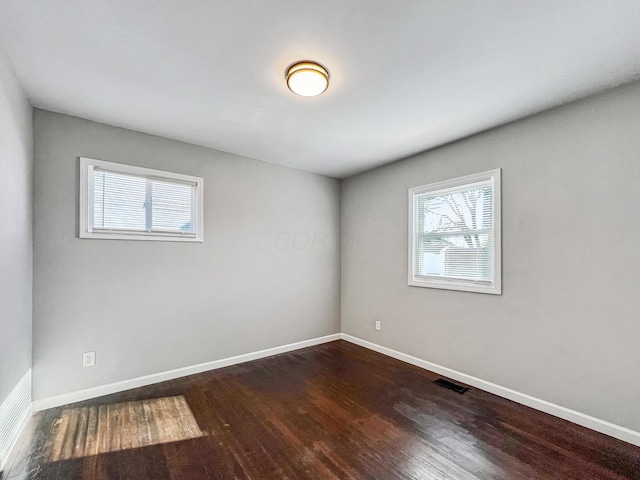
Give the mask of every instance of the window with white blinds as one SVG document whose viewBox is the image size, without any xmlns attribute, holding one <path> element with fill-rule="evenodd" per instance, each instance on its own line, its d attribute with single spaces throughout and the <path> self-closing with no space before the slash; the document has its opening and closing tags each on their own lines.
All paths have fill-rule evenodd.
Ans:
<svg viewBox="0 0 640 480">
<path fill-rule="evenodd" d="M 202 241 L 202 194 L 203 178 L 96 160 L 82 157 L 80 161 L 81 178 L 80 213 L 80 238 L 87 238 L 180 241 Z"/>
<path fill-rule="evenodd" d="M 489 171 L 409 189 L 409 285 L 496 294 L 501 294 L 501 278 L 500 189 L 501 169 Z"/>
</svg>

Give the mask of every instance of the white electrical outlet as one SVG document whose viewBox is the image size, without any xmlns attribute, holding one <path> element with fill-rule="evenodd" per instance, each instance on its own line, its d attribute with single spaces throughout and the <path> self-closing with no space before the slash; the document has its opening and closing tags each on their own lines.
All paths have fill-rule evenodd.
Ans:
<svg viewBox="0 0 640 480">
<path fill-rule="evenodd" d="M 83 367 L 86 367 L 95 366 L 96 362 L 96 352 L 94 351 L 90 351 L 88 352 L 84 352 L 83 355 Z"/>
<path fill-rule="evenodd" d="M 381 323 L 380 321 L 376 321 L 375 324 L 375 329 L 378 331 L 382 330 L 381 329 Z"/>
</svg>

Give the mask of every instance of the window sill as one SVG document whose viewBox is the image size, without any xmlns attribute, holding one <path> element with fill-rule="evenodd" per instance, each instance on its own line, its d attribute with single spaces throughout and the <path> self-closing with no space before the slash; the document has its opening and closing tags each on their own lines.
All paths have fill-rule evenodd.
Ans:
<svg viewBox="0 0 640 480">
<path fill-rule="evenodd" d="M 136 234 L 114 233 L 80 232 L 79 239 L 119 240 L 151 241 L 180 242 L 203 243 L 203 237 L 193 236 L 165 235 L 159 234 Z"/>
<path fill-rule="evenodd" d="M 501 285 L 491 284 L 488 283 L 484 284 L 476 282 L 470 282 L 451 279 L 452 280 L 438 279 L 428 279 L 419 277 L 409 278 L 408 285 L 411 286 L 429 288 L 443 289 L 469 292 L 474 293 L 481 293 L 497 295 L 502 295 Z"/>
</svg>

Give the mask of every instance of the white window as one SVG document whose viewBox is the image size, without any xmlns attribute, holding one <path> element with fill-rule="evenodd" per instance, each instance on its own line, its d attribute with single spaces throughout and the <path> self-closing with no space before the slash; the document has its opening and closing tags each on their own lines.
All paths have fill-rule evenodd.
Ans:
<svg viewBox="0 0 640 480">
<path fill-rule="evenodd" d="M 501 278 L 500 187 L 501 173 L 500 169 L 493 170 L 409 189 L 409 285 L 436 288 L 495 294 L 501 294 Z"/>
<path fill-rule="evenodd" d="M 203 182 L 202 178 L 80 157 L 80 205 L 79 234 L 80 238 L 180 241 L 202 242 L 203 220 L 202 222 Z"/>
</svg>

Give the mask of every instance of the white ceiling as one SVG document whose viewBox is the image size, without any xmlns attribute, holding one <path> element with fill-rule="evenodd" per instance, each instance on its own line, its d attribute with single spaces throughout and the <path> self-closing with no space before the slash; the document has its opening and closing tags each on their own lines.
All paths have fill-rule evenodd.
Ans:
<svg viewBox="0 0 640 480">
<path fill-rule="evenodd" d="M 165 0 L 0 0 L 0 43 L 34 106 L 341 178 L 398 159 L 609 87 L 640 78 L 640 0 Z M 286 89 L 283 72 L 292 61 L 313 59 L 329 67 L 332 82 L 326 94 L 310 99 L 296 96 Z"/>
</svg>

